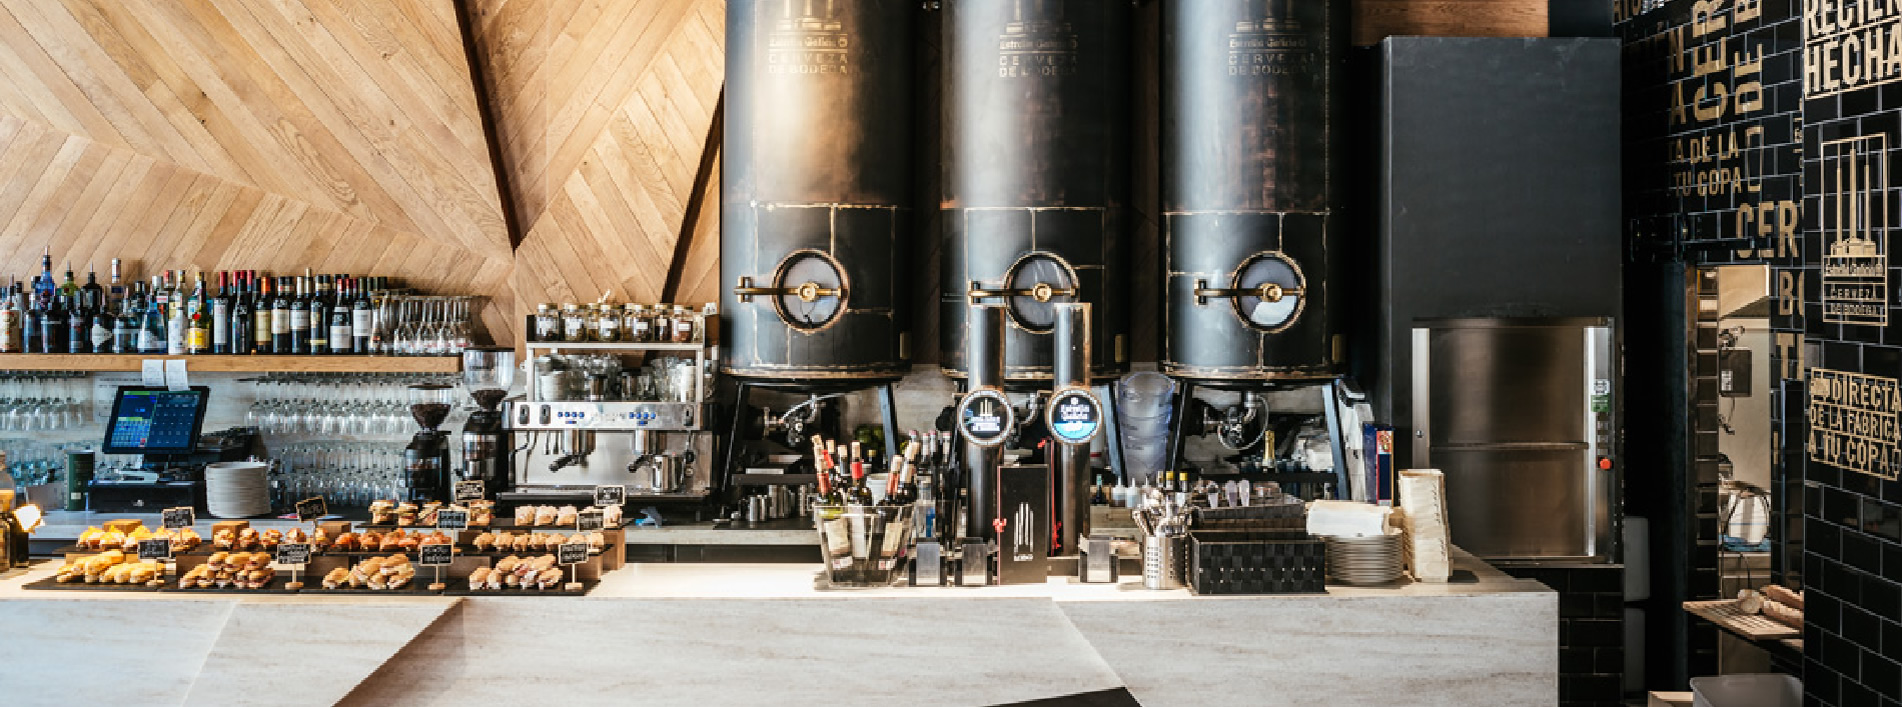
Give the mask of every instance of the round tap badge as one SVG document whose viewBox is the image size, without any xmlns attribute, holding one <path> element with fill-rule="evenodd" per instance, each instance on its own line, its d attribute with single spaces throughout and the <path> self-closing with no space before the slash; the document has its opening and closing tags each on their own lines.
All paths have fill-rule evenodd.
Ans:
<svg viewBox="0 0 1902 707">
<path fill-rule="evenodd" d="M 1066 388 L 1055 392 L 1046 411 L 1046 425 L 1061 443 L 1080 445 L 1089 443 L 1101 430 L 1103 416 L 1100 401 L 1085 388 Z"/>
<path fill-rule="evenodd" d="M 1002 391 L 995 388 L 982 388 L 968 393 L 958 405 L 958 418 L 960 434 L 973 444 L 988 447 L 1001 445 L 1015 426 L 1015 411 Z"/>
</svg>

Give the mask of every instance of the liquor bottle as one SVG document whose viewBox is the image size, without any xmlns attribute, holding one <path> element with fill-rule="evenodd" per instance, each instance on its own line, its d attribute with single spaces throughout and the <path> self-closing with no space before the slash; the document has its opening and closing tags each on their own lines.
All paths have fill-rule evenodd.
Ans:
<svg viewBox="0 0 1902 707">
<path fill-rule="evenodd" d="M 138 351 L 142 354 L 166 354 L 168 341 L 167 322 L 164 303 L 160 296 L 161 292 L 158 288 L 162 285 L 162 278 L 153 277 L 153 288 L 144 304 L 144 311 L 139 328 L 138 337 Z"/>
<path fill-rule="evenodd" d="M 187 333 L 186 338 L 186 353 L 193 355 L 203 355 L 211 352 L 213 324 L 211 320 L 210 304 L 202 271 L 195 276 L 193 288 L 185 303 Z"/>
<path fill-rule="evenodd" d="M 67 303 L 62 296 L 55 294 L 49 298 L 42 313 L 42 347 L 40 353 L 54 354 L 68 352 L 68 340 Z"/>
<path fill-rule="evenodd" d="M 355 300 L 351 306 L 352 336 L 352 353 L 359 355 L 368 355 L 373 353 L 373 341 L 375 328 L 374 306 L 371 292 L 374 285 L 374 277 L 357 280 L 355 287 Z"/>
<path fill-rule="evenodd" d="M 22 349 L 21 313 L 17 305 L 16 296 L 20 289 L 16 279 L 5 293 L 5 297 L 0 303 L 0 353 L 20 353 Z"/>
<path fill-rule="evenodd" d="M 229 352 L 237 356 L 252 353 L 254 331 L 252 302 L 252 287 L 248 271 L 239 271 L 234 274 L 234 292 L 230 299 L 228 328 L 230 333 Z"/>
<path fill-rule="evenodd" d="M 136 287 L 120 298 L 118 315 L 113 325 L 113 347 L 116 354 L 133 354 L 140 353 L 139 343 L 140 321 L 143 303 L 141 289 Z"/>
<path fill-rule="evenodd" d="M 277 296 L 271 301 L 272 317 L 271 327 L 272 343 L 272 352 L 278 355 L 287 355 L 295 352 L 292 336 L 293 319 L 292 314 L 295 295 L 292 289 L 292 278 L 288 277 L 276 278 Z"/>
<path fill-rule="evenodd" d="M 309 323 L 309 353 L 313 355 L 324 355 L 330 352 L 329 338 L 330 276 L 326 275 L 315 276 L 313 293 L 307 303 Z"/>
<path fill-rule="evenodd" d="M 91 312 L 85 309 L 81 297 L 83 291 L 75 288 L 72 296 L 66 299 L 68 303 L 66 324 L 67 353 L 78 354 L 94 353 L 90 334 Z"/>
<path fill-rule="evenodd" d="M 57 294 L 66 298 L 68 310 L 74 308 L 79 302 L 80 285 L 76 281 L 70 260 L 64 273 L 64 279 L 57 289 Z"/>
<path fill-rule="evenodd" d="M 231 354 L 231 338 L 230 313 L 232 301 L 230 272 L 226 271 L 217 272 L 216 293 L 210 304 L 211 332 L 211 352 L 217 354 Z"/>
<path fill-rule="evenodd" d="M 43 350 L 46 321 L 39 290 L 39 279 L 37 276 L 29 288 L 29 295 L 27 299 L 27 307 L 22 317 L 22 342 L 25 353 L 38 353 Z"/>
<path fill-rule="evenodd" d="M 108 293 L 114 301 L 121 301 L 127 296 L 128 291 L 122 279 L 121 262 L 120 258 L 113 258 L 110 262 Z"/>
<path fill-rule="evenodd" d="M 97 307 L 90 312 L 87 330 L 91 351 L 98 354 L 125 353 L 117 349 L 114 332 L 118 318 L 110 300 L 102 289 Z"/>
<path fill-rule="evenodd" d="M 189 334 L 189 303 L 183 290 L 183 277 L 180 275 L 168 277 L 169 289 L 166 295 L 167 344 L 166 353 L 173 355 L 186 354 L 186 345 Z"/>
<path fill-rule="evenodd" d="M 42 298 L 41 303 L 50 302 L 53 295 L 57 288 L 53 276 L 51 266 L 50 245 L 44 249 L 42 260 L 42 272 L 33 283 L 32 295 L 36 298 Z"/>
<path fill-rule="evenodd" d="M 874 501 L 871 493 L 865 482 L 865 465 L 862 460 L 854 459 L 851 464 L 852 482 L 846 493 L 847 504 L 872 506 Z"/>
<path fill-rule="evenodd" d="M 275 279 L 267 275 L 255 278 L 257 290 L 252 299 L 254 326 L 253 331 L 253 354 L 275 354 L 274 345 L 275 313 L 271 305 Z"/>
<path fill-rule="evenodd" d="M 89 263 L 86 283 L 80 288 L 81 292 L 80 300 L 83 308 L 90 312 L 96 312 L 106 309 L 108 300 L 106 290 L 97 281 L 94 267 Z"/>
<path fill-rule="evenodd" d="M 352 319 L 351 289 L 354 281 L 346 276 L 340 275 L 336 278 L 337 286 L 336 297 L 329 308 L 328 319 L 328 353 L 334 355 L 346 355 L 352 353 L 354 341 Z"/>
<path fill-rule="evenodd" d="M 1095 478 L 1095 482 L 1091 499 L 1091 504 L 1100 506 L 1109 504 L 1104 489 L 1102 477 L 1100 475 Z"/>
</svg>

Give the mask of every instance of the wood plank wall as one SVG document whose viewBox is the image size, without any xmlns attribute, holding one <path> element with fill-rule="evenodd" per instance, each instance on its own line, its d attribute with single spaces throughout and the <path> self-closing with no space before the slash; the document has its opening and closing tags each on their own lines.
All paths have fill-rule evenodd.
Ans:
<svg viewBox="0 0 1902 707">
<path fill-rule="evenodd" d="M 538 302 L 591 301 L 610 289 L 618 299 L 699 304 L 717 294 L 719 105 L 723 78 L 724 0 L 0 0 L 0 273 L 34 273 L 43 248 L 80 269 L 122 256 L 136 275 L 168 268 L 348 271 L 389 274 L 434 291 L 480 293 L 492 298 L 481 319 L 497 341 L 519 341 L 519 316 Z M 1547 0 L 1354 0 L 1357 45 L 1391 35 L 1543 35 Z M 935 288 L 921 288 L 917 300 L 924 320 L 935 319 Z M 1153 223 L 1144 222 L 1135 245 L 1155 244 Z M 514 212 L 515 233 L 504 218 L 504 197 Z M 1139 319 L 1154 319 L 1153 302 L 1138 310 Z M 1139 339 L 1137 358 L 1154 357 Z"/>
<path fill-rule="evenodd" d="M 452 0 L 192 0 L 0 0 L 0 237 L 0 273 L 36 273 L 42 249 L 51 248 L 58 268 L 70 259 L 79 270 L 121 256 L 135 275 L 171 268 L 348 271 L 393 275 L 430 290 L 483 293 L 494 298 L 482 316 L 497 338 L 512 338 L 514 305 L 507 284 L 513 260 Z"/>
</svg>

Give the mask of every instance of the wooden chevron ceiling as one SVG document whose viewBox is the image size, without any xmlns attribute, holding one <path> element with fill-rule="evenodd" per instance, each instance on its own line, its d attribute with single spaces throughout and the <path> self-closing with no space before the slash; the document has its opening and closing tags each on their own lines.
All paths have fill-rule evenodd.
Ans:
<svg viewBox="0 0 1902 707">
<path fill-rule="evenodd" d="M 517 341 L 520 309 L 541 300 L 592 300 L 608 289 L 621 299 L 707 301 L 717 265 L 717 211 L 695 205 L 719 187 L 707 151 L 722 82 L 723 0 L 0 0 L 0 273 L 36 273 L 42 249 L 81 268 L 120 256 L 135 274 L 175 268 L 346 271 L 392 275 L 431 291 L 480 293 L 492 297 L 481 318 L 497 341 Z M 484 109 L 501 155 L 493 160 Z M 511 235 L 506 208 L 514 208 L 518 232 Z"/>
</svg>

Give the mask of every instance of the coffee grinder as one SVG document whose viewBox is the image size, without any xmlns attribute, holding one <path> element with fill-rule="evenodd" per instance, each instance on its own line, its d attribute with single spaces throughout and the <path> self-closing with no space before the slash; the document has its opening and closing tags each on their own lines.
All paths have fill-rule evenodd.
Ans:
<svg viewBox="0 0 1902 707">
<path fill-rule="evenodd" d="M 462 466 L 461 478 L 465 480 L 481 480 L 486 494 L 510 490 L 513 486 L 510 465 L 510 455 L 500 406 L 512 384 L 516 363 L 515 350 L 506 346 L 469 347 L 463 354 L 463 377 L 465 386 L 478 407 L 468 418 L 461 432 Z"/>
<path fill-rule="evenodd" d="M 448 477 L 449 463 L 449 447 L 445 434 L 437 429 L 449 415 L 454 397 L 454 387 L 438 384 L 418 384 L 409 386 L 410 409 L 413 418 L 423 429 L 416 433 L 405 450 L 405 488 L 402 500 L 414 503 L 450 500 Z"/>
</svg>

